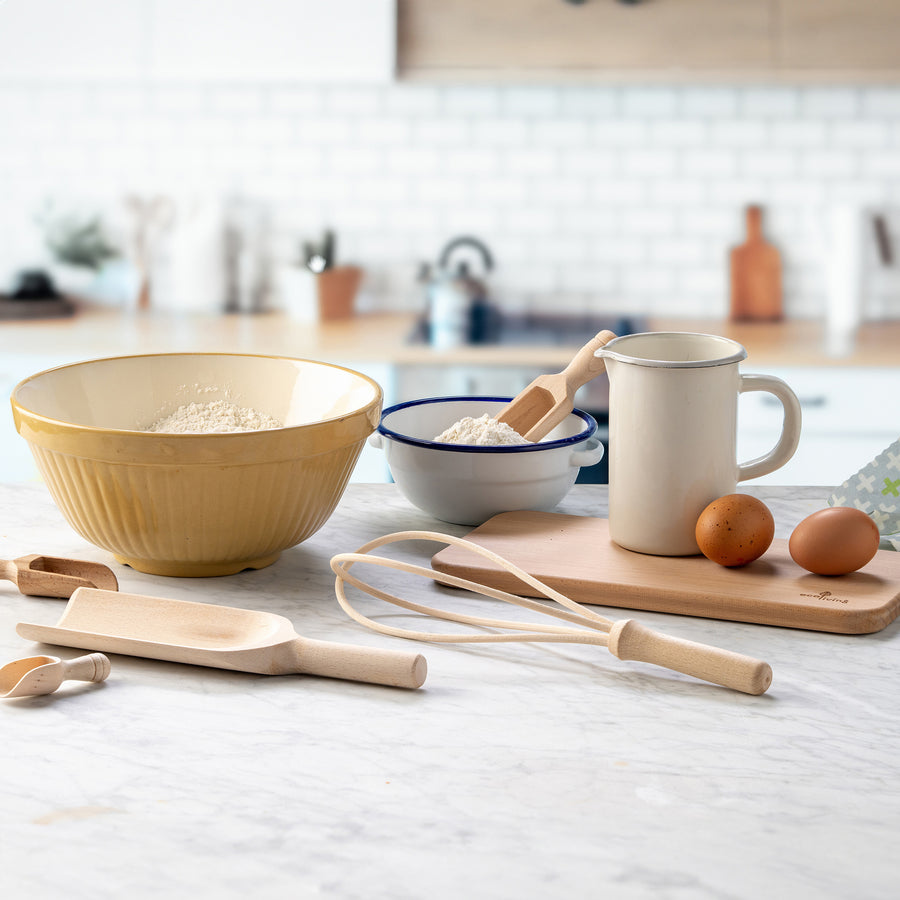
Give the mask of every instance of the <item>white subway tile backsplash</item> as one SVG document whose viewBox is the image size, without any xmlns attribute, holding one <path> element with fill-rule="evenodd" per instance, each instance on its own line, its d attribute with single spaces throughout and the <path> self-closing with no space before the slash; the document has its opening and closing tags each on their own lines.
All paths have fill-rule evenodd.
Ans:
<svg viewBox="0 0 900 900">
<path fill-rule="evenodd" d="M 797 158 L 792 154 L 787 154 L 779 150 L 771 148 L 757 148 L 753 150 L 743 151 L 738 154 L 738 171 L 751 177 L 782 178 L 787 178 L 797 173 Z"/>
<path fill-rule="evenodd" d="M 696 118 L 702 120 L 729 118 L 734 118 L 739 114 L 740 92 L 735 89 L 727 87 L 688 87 L 681 90 L 679 111 L 685 118 Z"/>
<path fill-rule="evenodd" d="M 726 148 L 732 152 L 744 148 L 765 145 L 769 139 L 770 126 L 766 120 L 758 119 L 743 119 L 731 116 L 716 119 L 708 124 L 710 146 Z"/>
<path fill-rule="evenodd" d="M 537 118 L 556 115 L 558 110 L 560 89 L 556 87 L 540 86 L 523 87 L 515 86 L 503 90 L 500 102 L 500 106 L 505 116 L 525 116 Z"/>
<path fill-rule="evenodd" d="M 806 119 L 799 119 L 787 122 L 778 121 L 773 123 L 769 132 L 772 147 L 787 148 L 826 147 L 829 131 L 828 125 L 824 122 Z"/>
<path fill-rule="evenodd" d="M 607 119 L 593 119 L 590 138 L 592 144 L 602 147 L 627 148 L 631 147 L 638 148 L 646 146 L 649 141 L 649 123 L 645 120 L 636 118 L 628 119 L 617 117 L 611 117 Z"/>
<path fill-rule="evenodd" d="M 819 149 L 804 151 L 799 154 L 798 170 L 803 174 L 806 179 L 845 177 L 851 176 L 859 170 L 859 159 L 856 154 L 837 151 L 824 145 Z M 819 188 L 817 184 L 814 189 L 818 192 Z"/>
<path fill-rule="evenodd" d="M 672 119 L 662 119 L 650 123 L 648 139 L 651 145 L 673 148 L 703 146 L 708 142 L 710 136 L 708 123 L 696 120 Z"/>
<path fill-rule="evenodd" d="M 676 88 L 650 87 L 637 87 L 628 90 L 623 93 L 621 104 L 624 116 L 630 118 L 638 118 L 642 120 L 649 118 L 664 117 L 669 118 L 676 114 L 678 109 L 680 93 Z"/>
<path fill-rule="evenodd" d="M 873 87 L 863 93 L 861 99 L 861 108 L 864 115 L 880 118 L 889 118 L 896 119 L 900 118 L 900 93 L 893 87 Z"/>
<path fill-rule="evenodd" d="M 826 121 L 833 118 L 840 117 L 851 118 L 857 115 L 860 107 L 860 90 L 853 87 L 808 87 L 800 93 L 799 101 L 801 114 L 805 116 L 819 118 Z"/>
<path fill-rule="evenodd" d="M 414 144 L 418 146 L 455 147 L 467 145 L 473 137 L 479 143 L 485 143 L 483 135 L 478 133 L 482 123 L 473 128 L 465 119 L 449 119 L 431 115 L 414 117 L 409 120 L 410 126 L 410 134 L 405 142 Z"/>
<path fill-rule="evenodd" d="M 499 88 L 488 88 L 477 86 L 451 86 L 443 89 L 439 110 L 442 114 L 477 117 L 494 116 L 500 114 L 502 96 L 505 92 Z"/>
<path fill-rule="evenodd" d="M 831 145 L 837 148 L 849 149 L 862 148 L 879 149 L 885 147 L 889 139 L 891 129 L 888 121 L 880 118 L 875 119 L 861 120 L 854 119 L 840 120 L 833 123 L 829 131 Z"/>
<path fill-rule="evenodd" d="M 616 88 L 601 86 L 570 86 L 559 91 L 559 111 L 562 115 L 583 117 L 589 120 L 600 118 L 608 118 L 621 112 L 621 91 Z"/>
<path fill-rule="evenodd" d="M 798 113 L 800 90 L 796 88 L 775 86 L 745 88 L 739 91 L 739 100 L 738 111 L 745 116 L 763 116 L 775 120 L 795 117 Z"/>
<path fill-rule="evenodd" d="M 528 176 L 552 174 L 559 171 L 559 157 L 555 151 L 541 148 L 526 148 L 509 148 L 504 155 L 503 170 L 511 174 L 528 177 Z"/>
<path fill-rule="evenodd" d="M 340 250 L 367 268 L 366 304 L 415 309 L 424 301 L 414 273 L 419 261 L 433 260 L 453 235 L 473 232 L 491 247 L 498 263 L 488 282 L 502 303 L 515 307 L 593 308 L 712 315 L 727 311 L 727 250 L 744 237 L 743 206 L 764 203 L 766 235 L 783 250 L 786 308 L 793 315 L 821 315 L 822 260 L 809 223 L 837 203 L 900 204 L 900 88 L 885 86 L 446 85 L 328 86 L 168 83 L 22 83 L 0 85 L 0 277 L 30 263 L 42 244 L 33 219 L 46 198 L 84 200 L 120 219 L 122 195 L 130 191 L 228 197 L 236 193 L 265 201 L 272 209 L 279 259 L 327 225 L 338 229 Z"/>
<path fill-rule="evenodd" d="M 636 149 L 622 154 L 622 172 L 629 177 L 657 179 L 675 176 L 677 169 L 678 157 L 672 149 Z"/>
<path fill-rule="evenodd" d="M 530 133 L 532 139 L 536 144 L 552 147 L 583 146 L 589 138 L 589 123 L 583 119 L 547 117 L 536 120 Z"/>
</svg>

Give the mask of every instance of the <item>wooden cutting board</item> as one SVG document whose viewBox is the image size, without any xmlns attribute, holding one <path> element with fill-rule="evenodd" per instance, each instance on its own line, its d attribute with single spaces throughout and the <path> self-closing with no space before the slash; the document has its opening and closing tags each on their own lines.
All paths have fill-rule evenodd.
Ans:
<svg viewBox="0 0 900 900">
<path fill-rule="evenodd" d="M 900 614 L 900 553 L 883 550 L 861 571 L 840 577 L 817 576 L 803 570 L 790 557 L 786 540 L 776 539 L 764 556 L 743 568 L 724 568 L 703 557 L 656 557 L 625 550 L 610 541 L 607 519 L 530 511 L 501 513 L 469 533 L 466 538 L 491 550 L 577 602 L 849 634 L 871 633 L 882 629 Z M 510 574 L 471 552 L 452 546 L 439 551 L 432 559 L 433 569 L 521 595 L 540 596 Z"/>
<path fill-rule="evenodd" d="M 763 237 L 762 212 L 760 206 L 749 206 L 746 211 L 746 222 L 747 236 L 744 243 L 732 249 L 730 258 L 731 292 L 731 319 L 738 321 L 769 321 L 781 319 L 783 314 L 782 301 L 781 264 L 779 251 Z"/>
</svg>

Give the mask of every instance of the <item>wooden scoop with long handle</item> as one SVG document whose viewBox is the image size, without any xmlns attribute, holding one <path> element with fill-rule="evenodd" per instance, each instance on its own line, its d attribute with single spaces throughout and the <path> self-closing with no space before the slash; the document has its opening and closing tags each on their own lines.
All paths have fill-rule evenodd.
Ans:
<svg viewBox="0 0 900 900">
<path fill-rule="evenodd" d="M 539 376 L 495 416 L 497 420 L 508 425 L 529 441 L 538 442 L 571 413 L 574 407 L 574 396 L 577 390 L 605 369 L 605 360 L 593 356 L 596 351 L 617 336 L 613 332 L 605 330 L 600 332 L 580 350 L 561 373 Z"/>
<path fill-rule="evenodd" d="M 118 589 L 117 578 L 110 568 L 100 563 L 68 558 L 60 558 L 34 554 L 10 560 L 0 560 L 0 577 L 10 581 L 25 595 L 58 598 L 69 598 L 78 587 L 91 587 L 113 591 Z"/>
<path fill-rule="evenodd" d="M 57 657 L 47 656 L 39 656 L 16 660 L 0 668 L 0 698 L 11 698 L 49 694 L 55 692 L 66 680 L 73 680 L 96 683 L 104 681 L 111 671 L 111 665 L 107 657 L 100 653 L 93 653 L 71 660 L 63 660 Z"/>
<path fill-rule="evenodd" d="M 266 612 L 79 587 L 70 598 L 56 627 L 19 622 L 16 633 L 25 638 L 52 644 L 267 675 L 307 674 L 415 689 L 423 685 L 427 671 L 426 659 L 421 654 L 301 638 L 287 618 Z"/>
</svg>

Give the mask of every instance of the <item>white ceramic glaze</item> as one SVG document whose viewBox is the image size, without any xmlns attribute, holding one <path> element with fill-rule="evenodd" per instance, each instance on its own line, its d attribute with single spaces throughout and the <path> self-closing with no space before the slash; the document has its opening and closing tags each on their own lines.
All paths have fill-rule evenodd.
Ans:
<svg viewBox="0 0 900 900">
<path fill-rule="evenodd" d="M 627 335 L 613 340 L 595 354 L 605 359 L 610 381 L 610 534 L 614 541 L 627 549 L 658 555 L 690 555 L 700 552 L 694 536 L 696 521 L 708 502 L 735 491 L 738 482 L 764 475 L 784 465 L 793 456 L 800 438 L 801 418 L 799 400 L 785 382 L 773 376 L 739 373 L 739 363 L 748 356 L 743 346 L 725 337 L 675 332 Z M 739 464 L 736 458 L 739 394 L 752 391 L 772 392 L 785 409 L 782 432 L 771 452 L 754 460 Z"/>
<path fill-rule="evenodd" d="M 440 520 L 456 524 L 477 525 L 500 512 L 522 509 L 552 510 L 574 485 L 580 467 L 593 465 L 601 460 L 605 449 L 595 435 L 597 422 L 585 412 L 574 411 L 541 442 L 522 445 L 491 447 L 436 443 L 432 439 L 464 416 L 478 417 L 488 412 L 492 417 L 505 406 L 509 398 L 450 397 L 423 400 L 400 404 L 385 410 L 377 433 L 369 437 L 369 443 L 384 450 L 393 480 L 411 503 Z"/>
</svg>

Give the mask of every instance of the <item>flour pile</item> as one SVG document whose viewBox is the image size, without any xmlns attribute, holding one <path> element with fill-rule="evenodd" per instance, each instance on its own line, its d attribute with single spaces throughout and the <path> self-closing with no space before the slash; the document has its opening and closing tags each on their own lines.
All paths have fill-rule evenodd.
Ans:
<svg viewBox="0 0 900 900">
<path fill-rule="evenodd" d="M 465 417 L 456 422 L 439 435 L 434 438 L 435 442 L 489 446 L 518 445 L 531 443 L 510 426 L 495 419 L 486 413 L 479 418 Z"/>
<path fill-rule="evenodd" d="M 180 407 L 171 414 L 153 423 L 146 431 L 162 433 L 225 433 L 255 431 L 284 427 L 282 423 L 267 415 L 250 408 L 243 408 L 223 399 L 201 403 L 191 403 Z"/>
</svg>

